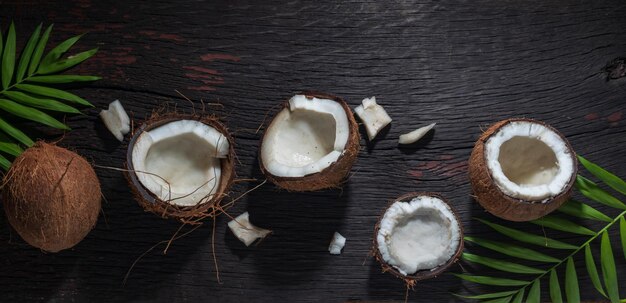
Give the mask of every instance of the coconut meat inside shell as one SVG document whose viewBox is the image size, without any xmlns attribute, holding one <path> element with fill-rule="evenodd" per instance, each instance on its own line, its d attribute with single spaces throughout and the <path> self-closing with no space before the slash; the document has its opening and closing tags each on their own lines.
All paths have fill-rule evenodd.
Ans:
<svg viewBox="0 0 626 303">
<path fill-rule="evenodd" d="M 572 177 L 574 166 L 573 156 L 567 144 L 560 135 L 550 128 L 539 123 L 528 121 L 515 121 L 504 125 L 485 142 L 485 156 L 488 168 L 495 183 L 502 192 L 511 197 L 528 201 L 544 201 L 562 192 L 567 186 Z"/>
<path fill-rule="evenodd" d="M 229 152 L 229 143 L 225 136 L 214 128 L 198 121 L 192 120 L 177 120 L 144 132 L 137 139 L 132 151 L 132 160 L 135 174 L 143 186 L 161 200 L 178 206 L 193 206 L 208 202 L 219 188 L 221 173 L 221 158 L 227 157 Z"/>
<path fill-rule="evenodd" d="M 439 198 L 431 196 L 417 196 L 409 202 L 396 201 L 386 211 L 380 223 L 377 238 L 378 249 L 383 260 L 404 275 L 410 275 L 422 270 L 432 270 L 444 264 L 454 256 L 460 243 L 460 229 L 459 224 L 449 206 Z"/>
<path fill-rule="evenodd" d="M 261 150 L 261 157 L 265 169 L 274 176 L 285 177 L 301 177 L 311 174 L 318 173 L 338 160 L 344 151 L 349 135 L 349 122 L 345 111 L 341 104 L 329 99 L 311 98 L 304 95 L 296 95 L 289 100 L 289 106 L 280 111 L 269 126 L 264 138 Z"/>
</svg>

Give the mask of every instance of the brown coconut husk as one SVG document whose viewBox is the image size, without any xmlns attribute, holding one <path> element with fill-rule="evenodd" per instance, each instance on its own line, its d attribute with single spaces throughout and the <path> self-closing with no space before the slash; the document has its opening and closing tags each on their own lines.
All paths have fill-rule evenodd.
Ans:
<svg viewBox="0 0 626 303">
<path fill-rule="evenodd" d="M 476 142 L 469 160 L 468 167 L 470 181 L 475 198 L 483 208 L 494 215 L 506 220 L 515 221 L 528 221 L 540 218 L 548 214 L 557 209 L 569 199 L 576 179 L 578 162 L 572 147 L 564 136 L 554 128 L 544 122 L 525 118 L 513 118 L 500 121 L 494 124 L 485 131 Z M 542 125 L 552 130 L 559 135 L 566 145 L 569 150 L 574 162 L 574 167 L 571 178 L 568 184 L 561 193 L 544 201 L 528 201 L 511 197 L 503 193 L 495 183 L 487 166 L 484 149 L 486 141 L 502 127 L 512 122 L 523 121 L 535 123 Z"/>
<path fill-rule="evenodd" d="M 349 122 L 349 135 L 344 152 L 337 161 L 320 172 L 300 177 L 284 177 L 276 176 L 267 171 L 263 163 L 261 152 L 259 148 L 259 163 L 261 172 L 265 175 L 267 179 L 279 187 L 289 191 L 294 191 L 298 192 L 307 191 L 313 191 L 331 188 L 340 188 L 343 182 L 346 178 L 355 162 L 360 148 L 360 135 L 358 131 L 358 126 L 352 112 L 345 101 L 341 98 L 333 95 L 317 92 L 301 92 L 308 98 L 316 98 L 333 100 L 341 105 L 345 112 Z M 285 108 L 289 107 L 288 101 L 276 112 L 275 116 Z M 266 131 L 261 141 L 261 146 L 265 139 Z M 268 127 L 274 122 L 274 118 Z"/>
<path fill-rule="evenodd" d="M 428 192 L 412 192 L 403 195 L 390 202 L 379 217 L 379 220 L 375 226 L 372 253 L 376 260 L 380 263 L 383 272 L 388 272 L 401 279 L 407 284 L 407 287 L 413 287 L 416 283 L 416 282 L 437 277 L 443 273 L 458 261 L 464 249 L 463 232 L 463 227 L 456 211 L 444 197 L 438 193 Z M 428 196 L 435 197 L 440 199 L 449 206 L 452 213 L 458 223 L 460 235 L 459 240 L 459 245 L 454 255 L 444 264 L 432 269 L 426 270 L 422 270 L 410 275 L 404 275 L 394 267 L 385 262 L 378 248 L 377 236 L 380 228 L 380 224 L 385 213 L 392 204 L 399 201 L 407 203 L 417 196 Z"/>
<path fill-rule="evenodd" d="M 125 175 L 137 201 L 146 211 L 151 212 L 163 218 L 171 218 L 186 224 L 199 224 L 202 219 L 219 215 L 223 210 L 220 205 L 221 200 L 227 196 L 234 181 L 235 173 L 235 158 L 234 141 L 227 129 L 216 116 L 192 114 L 164 113 L 155 112 L 137 129 L 133 131 L 128 147 Z M 132 163 L 132 148 L 142 132 L 147 131 L 173 121 L 178 120 L 196 120 L 212 127 L 224 135 L 229 143 L 229 154 L 227 158 L 221 159 L 221 176 L 219 185 L 211 200 L 195 206 L 178 206 L 162 200 L 145 188 L 138 179 L 136 174 L 141 172 L 135 172 Z"/>
<path fill-rule="evenodd" d="M 101 197 L 100 184 L 96 174 L 92 167 L 84 158 L 73 152 L 54 145 L 39 141 L 16 158 L 4 179 L 3 198 L 4 209 L 9 222 L 17 232 L 27 243 L 44 251 L 55 252 L 73 247 L 81 241 L 92 229 L 95 225 L 101 208 Z"/>
</svg>

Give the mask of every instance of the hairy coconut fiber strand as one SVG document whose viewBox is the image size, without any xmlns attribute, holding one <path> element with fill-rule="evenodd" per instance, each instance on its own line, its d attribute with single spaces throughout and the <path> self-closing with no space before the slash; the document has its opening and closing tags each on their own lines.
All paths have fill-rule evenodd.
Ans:
<svg viewBox="0 0 626 303">
<path fill-rule="evenodd" d="M 42 142 L 37 142 L 34 146 L 28 149 L 16 159 L 4 180 L 3 201 L 4 209 L 10 223 L 20 236 L 31 245 L 46 251 L 55 252 L 73 247 L 81 241 L 95 225 L 101 208 L 101 194 L 99 181 L 91 165 L 83 158 L 77 154 L 68 150 Z"/>
</svg>

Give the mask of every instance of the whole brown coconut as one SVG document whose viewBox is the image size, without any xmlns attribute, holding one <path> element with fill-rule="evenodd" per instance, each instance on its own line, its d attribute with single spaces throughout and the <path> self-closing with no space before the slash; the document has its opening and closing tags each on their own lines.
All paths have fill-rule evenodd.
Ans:
<svg viewBox="0 0 626 303">
<path fill-rule="evenodd" d="M 235 166 L 234 162 L 235 158 L 234 141 L 227 129 L 217 118 L 213 116 L 180 114 L 176 113 L 167 113 L 163 114 L 155 113 L 138 128 L 134 130 L 128 146 L 126 167 L 128 169 L 125 175 L 134 194 L 136 201 L 146 210 L 164 218 L 169 218 L 177 220 L 184 223 L 197 224 L 202 219 L 215 216 L 221 214 L 220 203 L 223 198 L 227 196 L 233 183 L 235 172 Z M 133 149 L 138 141 L 142 133 L 148 132 L 172 122 L 177 122 L 183 120 L 188 120 L 197 121 L 205 125 L 212 127 L 225 137 L 229 144 L 227 156 L 219 160 L 219 164 L 221 171 L 219 181 L 215 186 L 215 190 L 211 198 L 207 201 L 193 205 L 177 205 L 174 200 L 163 199 L 145 187 L 138 178 L 138 174 L 143 173 L 135 171 L 135 166 L 133 163 Z"/>
<path fill-rule="evenodd" d="M 63 148 L 40 141 L 16 158 L 4 179 L 3 199 L 4 209 L 9 222 L 21 237 L 32 246 L 51 252 L 56 252 L 73 247 L 81 241 L 92 229 L 96 224 L 98 215 L 101 209 L 101 194 L 99 181 L 92 167 L 84 158 L 73 152 Z"/>
<path fill-rule="evenodd" d="M 565 137 L 555 129 L 543 122 L 524 118 L 515 118 L 497 122 L 484 132 L 476 142 L 469 160 L 469 176 L 475 198 L 487 211 L 501 218 L 512 221 L 530 221 L 544 216 L 557 209 L 569 199 L 576 179 L 577 169 L 577 161 L 574 151 Z M 559 177 L 562 181 L 559 191 L 536 197 L 530 197 L 524 192 L 528 187 L 537 186 L 551 182 Z M 498 159 L 489 159 L 487 145 L 491 137 L 495 140 L 506 140 L 499 146 L 493 145 L 500 148 L 500 155 Z M 498 175 L 499 184 L 487 161 L 498 161 L 504 176 Z M 517 132 L 516 127 L 523 128 L 522 133 L 509 138 L 508 132 Z M 505 191 L 507 184 L 514 187 L 519 186 L 518 191 L 512 190 Z M 561 146 L 561 148 L 549 147 L 548 144 Z M 526 132 L 525 127 L 531 130 Z"/>
<path fill-rule="evenodd" d="M 392 201 L 387 207 L 381 216 L 375 227 L 373 246 L 373 253 L 375 258 L 381 265 L 383 272 L 388 272 L 401 279 L 411 286 L 420 281 L 436 277 L 442 274 L 458 261 L 463 251 L 464 246 L 463 237 L 463 227 L 459 218 L 455 210 L 451 207 L 446 199 L 438 193 L 426 192 L 411 192 L 403 195 Z M 388 263 L 383 256 L 379 247 L 379 241 L 381 226 L 386 214 L 397 202 L 402 203 L 409 203 L 417 197 L 430 197 L 442 202 L 441 211 L 447 211 L 449 216 L 453 219 L 451 223 L 456 225 L 449 230 L 457 230 L 458 234 L 454 238 L 457 242 L 456 247 L 453 251 L 452 256 L 443 263 L 433 268 L 419 270 L 411 274 L 405 274 L 401 272 L 394 266 Z M 424 213 L 419 214 L 414 214 L 411 216 L 417 216 L 424 215 Z M 409 249 L 417 249 L 415 246 Z"/>
<path fill-rule="evenodd" d="M 332 163 L 319 172 L 293 177 L 275 175 L 269 171 L 263 158 L 263 149 L 268 140 L 268 135 L 271 129 L 277 122 L 277 118 L 283 110 L 289 110 L 290 106 L 289 101 L 285 102 L 267 128 L 261 142 L 261 147 L 259 151 L 259 163 L 261 172 L 265 175 L 267 179 L 279 187 L 291 191 L 301 192 L 302 191 L 313 191 L 331 188 L 339 188 L 346 178 L 357 158 L 360 146 L 360 136 L 358 131 L 358 127 L 353 114 L 345 101 L 341 98 L 330 94 L 317 92 L 302 92 L 297 95 L 303 95 L 308 99 L 314 98 L 331 100 L 339 104 L 346 116 L 348 124 L 347 125 L 348 137 L 344 148 L 340 156 Z"/>
</svg>

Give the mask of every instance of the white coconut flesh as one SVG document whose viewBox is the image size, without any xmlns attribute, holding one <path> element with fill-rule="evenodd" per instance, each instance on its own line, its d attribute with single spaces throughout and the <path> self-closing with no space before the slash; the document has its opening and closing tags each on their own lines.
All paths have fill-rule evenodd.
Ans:
<svg viewBox="0 0 626 303">
<path fill-rule="evenodd" d="M 327 99 L 309 98 L 303 95 L 296 95 L 289 100 L 289 107 L 279 112 L 270 125 L 265 135 L 261 149 L 261 159 L 266 170 L 274 176 L 285 177 L 300 177 L 320 172 L 337 161 L 344 151 L 349 137 L 349 121 L 345 111 L 341 104 L 335 101 Z"/>
<path fill-rule="evenodd" d="M 551 129 L 541 124 L 527 121 L 516 121 L 504 125 L 489 138 L 485 144 L 485 158 L 488 168 L 495 183 L 502 192 L 511 197 L 528 201 L 545 201 L 563 192 L 569 183 L 574 170 L 574 160 L 570 150 L 560 135 Z"/>
<path fill-rule="evenodd" d="M 192 120 L 178 120 L 163 125 L 142 133 L 136 141 L 132 151 L 132 162 L 136 176 L 143 186 L 161 200 L 179 206 L 194 206 L 210 201 L 219 187 L 221 174 L 221 158 L 227 157 L 229 152 L 229 143 L 225 136 L 214 128 L 198 121 Z"/>
<path fill-rule="evenodd" d="M 370 97 L 372 98 L 366 98 L 362 100 L 362 104 L 356 107 L 354 110 L 358 117 L 360 118 L 364 125 L 370 141 L 374 139 L 380 131 L 390 123 L 393 121 L 382 106 L 377 104 L 375 96 Z"/>
<path fill-rule="evenodd" d="M 346 238 L 339 233 L 335 232 L 331 241 L 329 245 L 329 250 L 330 254 L 337 255 L 341 254 L 341 250 L 342 250 L 346 243 Z"/>
<path fill-rule="evenodd" d="M 378 249 L 383 260 L 404 275 L 410 275 L 422 270 L 432 270 L 444 264 L 454 256 L 459 246 L 460 240 L 460 231 L 459 224 L 449 206 L 439 198 L 430 196 L 419 196 L 414 198 L 409 202 L 395 202 L 387 209 L 380 223 L 377 238 Z"/>
<path fill-rule="evenodd" d="M 249 219 L 249 212 L 245 212 L 228 222 L 228 226 L 235 236 L 242 242 L 247 246 L 249 246 L 253 243 L 260 239 L 263 239 L 271 233 L 271 230 L 260 228 L 252 224 Z"/>
</svg>

